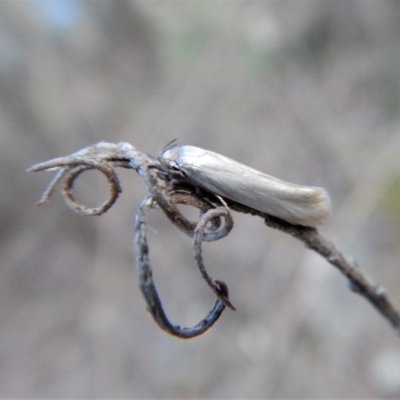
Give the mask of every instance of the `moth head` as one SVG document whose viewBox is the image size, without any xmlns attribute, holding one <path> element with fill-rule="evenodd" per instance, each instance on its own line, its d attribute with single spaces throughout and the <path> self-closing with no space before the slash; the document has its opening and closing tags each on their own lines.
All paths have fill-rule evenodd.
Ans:
<svg viewBox="0 0 400 400">
<path fill-rule="evenodd" d="M 181 169 L 179 167 L 177 162 L 178 154 L 178 147 L 174 147 L 172 148 L 168 148 L 162 151 L 161 154 L 161 161 L 162 163 L 170 172 L 175 173 L 181 173 Z"/>
</svg>

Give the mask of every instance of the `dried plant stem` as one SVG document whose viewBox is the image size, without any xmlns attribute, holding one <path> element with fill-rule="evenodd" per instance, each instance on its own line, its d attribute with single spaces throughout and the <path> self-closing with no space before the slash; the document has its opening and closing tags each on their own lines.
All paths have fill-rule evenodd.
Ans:
<svg viewBox="0 0 400 400">
<path fill-rule="evenodd" d="M 279 229 L 302 241 L 306 246 L 319 254 L 326 259 L 329 263 L 333 265 L 344 275 L 349 279 L 350 288 L 353 292 L 357 293 L 367 299 L 392 325 L 400 334 L 400 315 L 392 303 L 387 294 L 385 289 L 380 285 L 376 284 L 360 270 L 356 262 L 350 260 L 337 250 L 335 246 L 320 235 L 316 229 L 312 228 L 302 228 L 294 230 L 277 228 L 276 224 L 266 220 L 268 226 Z"/>
<path fill-rule="evenodd" d="M 76 212 L 87 215 L 99 215 L 105 212 L 113 205 L 121 191 L 118 178 L 114 170 L 118 167 L 135 169 L 147 185 L 149 193 L 143 200 L 136 216 L 134 232 L 135 255 L 140 287 L 152 317 L 161 328 L 171 334 L 180 338 L 191 338 L 202 334 L 214 324 L 227 306 L 235 310 L 229 299 L 227 284 L 213 279 L 207 273 L 202 256 L 202 242 L 218 240 L 226 236 L 234 226 L 230 210 L 262 217 L 268 227 L 282 231 L 303 242 L 306 246 L 319 254 L 348 278 L 352 290 L 365 298 L 388 320 L 396 331 L 400 334 L 400 313 L 382 287 L 372 282 L 359 268 L 357 264 L 347 258 L 331 243 L 322 237 L 315 228 L 291 224 L 285 221 L 215 195 L 192 185 L 185 178 L 170 171 L 158 158 L 145 155 L 128 143 L 115 144 L 100 142 L 68 156 L 54 159 L 34 166 L 28 171 L 58 171 L 43 194 L 37 205 L 45 203 L 52 195 L 58 182 L 64 180 L 63 196 L 68 206 Z M 194 327 L 181 327 L 170 322 L 165 313 L 154 282 L 148 256 L 149 251 L 146 235 L 146 218 L 150 209 L 158 205 L 170 221 L 185 233 L 193 238 L 194 257 L 202 277 L 217 297 L 215 304 L 206 316 Z M 73 195 L 73 183 L 82 172 L 90 169 L 98 169 L 105 175 L 110 185 L 110 198 L 100 206 L 95 208 L 88 208 L 76 202 Z M 185 204 L 200 209 L 200 217 L 198 221 L 189 221 L 177 208 L 176 204 Z"/>
<path fill-rule="evenodd" d="M 140 288 L 147 304 L 148 310 L 159 327 L 172 335 L 186 339 L 200 335 L 209 329 L 215 323 L 222 313 L 226 306 L 219 298 L 216 302 L 210 311 L 198 324 L 193 327 L 181 327 L 170 322 L 165 313 L 155 285 L 153 279 L 148 255 L 149 251 L 146 235 L 146 219 L 148 212 L 153 206 L 153 198 L 149 194 L 143 200 L 135 219 L 134 237 L 135 249 L 135 256 Z M 220 282 L 217 286 L 220 295 L 228 298 L 228 291 L 227 287 L 224 283 Z"/>
</svg>

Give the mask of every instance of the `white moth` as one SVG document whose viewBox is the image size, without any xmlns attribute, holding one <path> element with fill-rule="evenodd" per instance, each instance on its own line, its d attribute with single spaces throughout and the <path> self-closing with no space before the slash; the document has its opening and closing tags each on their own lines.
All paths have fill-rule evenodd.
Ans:
<svg viewBox="0 0 400 400">
<path fill-rule="evenodd" d="M 246 206 L 282 219 L 288 222 L 305 226 L 316 226 L 321 224 L 329 217 L 331 210 L 330 200 L 328 194 L 323 188 L 294 185 L 265 174 L 250 167 L 219 154 L 193 146 L 177 146 L 165 148 L 160 155 L 169 168 L 180 171 L 190 182 L 207 190 Z"/>
</svg>

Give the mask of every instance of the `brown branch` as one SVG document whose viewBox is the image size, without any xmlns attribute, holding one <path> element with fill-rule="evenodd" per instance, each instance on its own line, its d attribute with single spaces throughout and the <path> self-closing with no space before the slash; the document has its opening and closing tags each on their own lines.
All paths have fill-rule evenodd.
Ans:
<svg viewBox="0 0 400 400">
<path fill-rule="evenodd" d="M 288 234 L 301 241 L 310 249 L 319 254 L 338 269 L 341 273 L 347 277 L 349 281 L 349 286 L 352 291 L 362 296 L 370 302 L 391 324 L 396 331 L 400 334 L 400 313 L 382 286 L 375 283 L 365 273 L 361 271 L 357 263 L 344 256 L 332 243 L 327 240 L 318 232 L 316 228 L 294 225 L 280 219 L 257 211 L 227 200 L 229 206 L 236 211 L 257 215 L 264 218 L 266 225 L 271 228 L 279 230 Z"/>
<path fill-rule="evenodd" d="M 158 325 L 170 334 L 183 338 L 190 338 L 202 334 L 213 325 L 227 306 L 234 309 L 228 298 L 228 289 L 225 283 L 212 279 L 206 271 L 202 257 L 202 241 L 214 241 L 226 236 L 232 228 L 233 222 L 229 209 L 263 218 L 267 226 L 284 232 L 303 242 L 306 246 L 322 256 L 348 278 L 352 290 L 365 298 L 388 320 L 396 331 L 400 333 L 400 313 L 382 287 L 374 283 L 361 271 L 356 263 L 351 261 L 338 251 L 334 245 L 322 237 L 315 228 L 295 225 L 213 194 L 191 184 L 181 175 L 169 170 L 167 166 L 157 158 L 145 155 L 128 143 L 115 144 L 100 142 L 68 156 L 54 159 L 34 166 L 28 171 L 56 170 L 57 174 L 50 183 L 37 204 L 42 204 L 49 200 L 59 182 L 64 179 L 63 196 L 68 206 L 76 212 L 88 215 L 99 215 L 105 212 L 113 205 L 121 191 L 118 178 L 114 170 L 117 167 L 135 169 L 147 185 L 149 193 L 143 201 L 136 216 L 135 229 L 135 255 L 140 287 L 149 311 Z M 148 257 L 148 248 L 146 236 L 146 216 L 154 204 L 158 205 L 172 223 L 185 233 L 193 238 L 194 257 L 203 278 L 217 296 L 217 300 L 210 312 L 195 327 L 187 328 L 172 324 L 168 319 L 164 311 L 154 283 Z M 99 169 L 106 177 L 110 185 L 110 197 L 98 208 L 88 208 L 76 202 L 73 195 L 73 183 L 82 172 L 90 169 Z M 200 210 L 200 221 L 190 221 L 177 209 L 176 204 L 187 204 Z"/>
</svg>

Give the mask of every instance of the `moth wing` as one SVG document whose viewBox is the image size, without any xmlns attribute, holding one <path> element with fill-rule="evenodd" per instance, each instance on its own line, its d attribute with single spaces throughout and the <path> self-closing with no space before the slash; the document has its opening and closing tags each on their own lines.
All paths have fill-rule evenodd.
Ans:
<svg viewBox="0 0 400 400">
<path fill-rule="evenodd" d="M 257 210 L 267 213 L 295 224 L 313 226 L 321 224 L 330 214 L 330 203 L 329 198 L 325 190 L 321 188 L 295 185 L 275 178 L 222 155 L 191 146 L 181 146 L 176 160 L 180 168 L 193 183 L 217 194 Z"/>
</svg>

